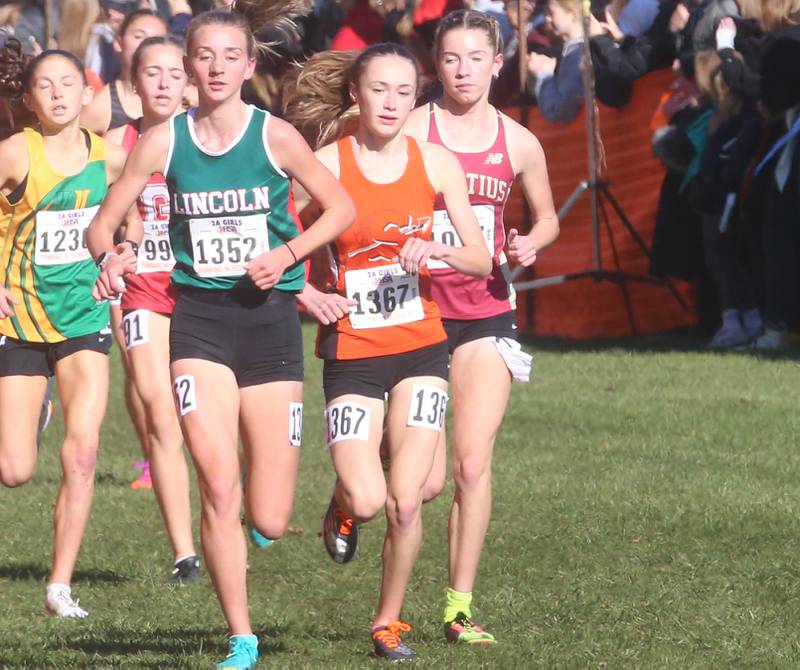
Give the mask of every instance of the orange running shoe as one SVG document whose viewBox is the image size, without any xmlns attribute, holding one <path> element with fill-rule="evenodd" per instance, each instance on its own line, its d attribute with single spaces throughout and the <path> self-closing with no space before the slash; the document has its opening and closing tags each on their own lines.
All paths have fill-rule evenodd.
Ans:
<svg viewBox="0 0 800 670">
<path fill-rule="evenodd" d="M 409 632 L 413 629 L 409 624 L 401 621 L 397 621 L 384 626 L 379 626 L 372 629 L 372 639 L 376 656 L 382 657 L 392 661 L 403 661 L 412 659 L 416 657 L 416 653 L 402 641 L 400 634 Z"/>
</svg>

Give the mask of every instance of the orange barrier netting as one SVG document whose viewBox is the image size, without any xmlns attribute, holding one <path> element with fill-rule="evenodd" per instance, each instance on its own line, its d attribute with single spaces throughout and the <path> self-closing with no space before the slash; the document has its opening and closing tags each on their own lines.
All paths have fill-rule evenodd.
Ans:
<svg viewBox="0 0 800 670">
<path fill-rule="evenodd" d="M 685 312 L 666 287 L 628 281 L 627 287 L 633 319 L 628 318 L 622 287 L 613 283 L 583 279 L 518 293 L 517 321 L 522 332 L 580 338 L 600 338 L 661 331 L 695 323 L 694 286 L 677 280 L 674 284 L 690 308 Z M 672 71 L 662 69 L 636 81 L 630 103 L 620 110 L 599 105 L 600 130 L 607 158 L 607 169 L 603 177 L 610 182 L 610 188 L 635 229 L 649 246 L 653 237 L 659 194 L 665 171 L 651 150 L 652 127 L 659 103 L 674 78 Z M 511 107 L 502 110 L 531 129 L 544 146 L 556 209 L 560 208 L 579 183 L 587 177 L 586 121 L 582 113 L 569 125 L 559 125 L 546 121 L 537 108 Z M 584 194 L 561 222 L 561 233 L 555 244 L 540 253 L 533 270 L 520 273 L 517 282 L 592 269 L 591 227 L 588 195 Z M 607 206 L 611 229 L 622 272 L 647 275 L 649 261 L 636 245 L 611 208 Z M 521 187 L 517 183 L 505 211 L 505 227 L 528 231 Z M 607 229 L 601 224 L 601 253 L 603 269 L 617 271 Z"/>
</svg>

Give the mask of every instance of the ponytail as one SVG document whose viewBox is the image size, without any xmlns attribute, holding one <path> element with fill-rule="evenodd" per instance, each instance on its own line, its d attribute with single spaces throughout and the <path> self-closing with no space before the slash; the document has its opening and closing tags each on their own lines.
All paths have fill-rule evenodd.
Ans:
<svg viewBox="0 0 800 670">
<path fill-rule="evenodd" d="M 295 63 L 282 80 L 282 106 L 284 118 L 297 128 L 314 150 L 329 143 L 345 133 L 345 128 L 358 118 L 359 110 L 349 93 L 350 73 L 356 60 L 357 51 L 324 51 L 313 55 L 302 65 Z"/>
<path fill-rule="evenodd" d="M 20 98 L 24 90 L 23 81 L 23 76 L 29 63 L 33 60 L 32 56 L 23 53 L 21 42 L 16 37 L 6 36 L 4 45 L 0 48 L 0 97 L 15 100 Z"/>
<path fill-rule="evenodd" d="M 398 44 L 385 42 L 372 45 L 360 52 L 352 51 L 326 51 L 315 54 L 302 65 L 296 65 L 287 73 L 282 83 L 283 116 L 297 128 L 314 149 L 327 144 L 348 132 L 358 118 L 359 109 L 350 96 L 350 83 L 358 84 L 360 78 L 370 61 L 380 56 L 397 56 L 409 61 L 417 73 L 416 89 L 419 90 L 419 70 L 417 60 L 408 49 Z"/>
</svg>

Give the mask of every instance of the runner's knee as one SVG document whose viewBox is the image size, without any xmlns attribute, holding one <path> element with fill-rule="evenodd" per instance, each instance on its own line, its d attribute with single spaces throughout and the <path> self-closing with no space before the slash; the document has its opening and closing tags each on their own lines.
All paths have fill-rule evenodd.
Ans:
<svg viewBox="0 0 800 670">
<path fill-rule="evenodd" d="M 63 443 L 61 455 L 65 477 L 76 476 L 83 479 L 94 478 L 97 459 L 99 436 L 93 431 L 79 431 L 69 431 Z"/>
<path fill-rule="evenodd" d="M 405 529 L 410 527 L 415 524 L 419 517 L 421 512 L 421 505 L 422 501 L 419 495 L 400 494 L 396 495 L 389 493 L 387 500 L 387 516 L 390 523 L 401 529 Z"/>
<path fill-rule="evenodd" d="M 218 517 L 230 517 L 239 518 L 241 503 L 241 488 L 238 478 L 216 473 L 202 476 L 200 485 L 204 510 L 211 513 Z"/>
<path fill-rule="evenodd" d="M 453 461 L 453 477 L 457 487 L 461 489 L 468 488 L 473 488 L 484 484 L 487 479 L 491 477 L 491 460 L 482 454 L 470 454 L 458 458 L 454 456 Z"/>
<path fill-rule="evenodd" d="M 7 458 L 0 458 L 0 481 L 5 487 L 14 488 L 22 485 L 29 481 L 33 474 L 35 461 L 31 460 L 27 462 L 20 459 Z"/>
</svg>

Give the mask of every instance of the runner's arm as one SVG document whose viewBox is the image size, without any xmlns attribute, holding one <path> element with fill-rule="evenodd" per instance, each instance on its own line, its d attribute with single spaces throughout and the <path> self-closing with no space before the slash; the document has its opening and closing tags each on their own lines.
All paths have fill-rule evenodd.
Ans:
<svg viewBox="0 0 800 670">
<path fill-rule="evenodd" d="M 449 217 L 463 245 L 462 247 L 455 247 L 432 241 L 426 243 L 429 250 L 428 255 L 417 253 L 413 258 L 421 265 L 427 263 L 428 258 L 442 261 L 462 273 L 479 277 L 486 277 L 492 270 L 492 260 L 482 236 L 478 222 L 470 205 L 464 172 L 457 158 L 449 151 L 443 147 L 429 143 L 421 144 L 427 173 L 435 190 L 442 195 Z M 400 255 L 402 264 L 403 251 Z"/>
<path fill-rule="evenodd" d="M 520 176 L 524 195 L 529 205 L 533 219 L 530 232 L 525 235 L 520 235 L 517 229 L 509 229 L 507 249 L 510 259 L 522 266 L 531 266 L 535 260 L 537 252 L 550 244 L 559 236 L 559 224 L 550 186 L 545 155 L 540 143 L 534 135 L 518 124 L 511 122 L 506 125 L 512 151 L 512 163 Z"/>
</svg>

